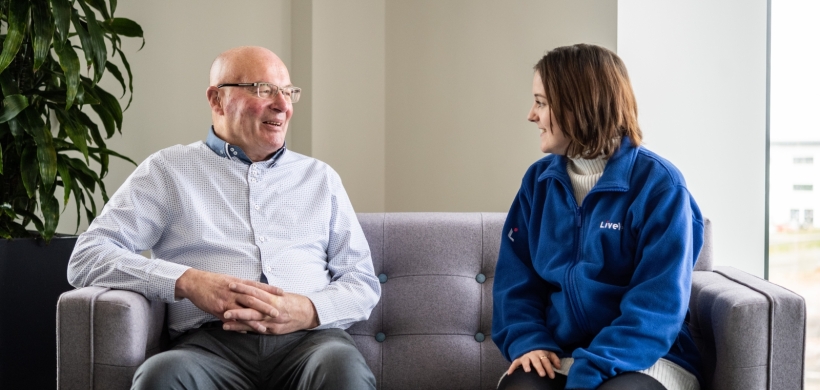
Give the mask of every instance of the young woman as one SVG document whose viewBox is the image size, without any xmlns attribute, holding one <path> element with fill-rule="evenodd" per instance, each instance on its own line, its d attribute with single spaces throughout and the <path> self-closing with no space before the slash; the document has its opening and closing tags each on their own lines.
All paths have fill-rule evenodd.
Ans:
<svg viewBox="0 0 820 390">
<path fill-rule="evenodd" d="M 642 134 L 637 122 L 637 108 L 625 66 L 615 53 L 597 46 L 581 44 L 553 49 L 536 64 L 533 82 L 534 103 L 527 119 L 539 126 L 541 151 L 549 154 L 529 167 L 506 220 L 494 282 L 493 340 L 511 364 L 501 381 L 498 389 L 657 389 L 662 390 L 699 389 L 699 354 L 686 325 L 692 271 L 703 241 L 703 218 L 679 171 L 671 163 L 640 146 Z"/>
</svg>

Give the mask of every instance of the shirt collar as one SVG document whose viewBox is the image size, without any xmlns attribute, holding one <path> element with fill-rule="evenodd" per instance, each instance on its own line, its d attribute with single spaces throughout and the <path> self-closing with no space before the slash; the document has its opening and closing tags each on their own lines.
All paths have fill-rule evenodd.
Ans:
<svg viewBox="0 0 820 390">
<path fill-rule="evenodd" d="M 211 150 L 219 156 L 231 160 L 236 159 L 248 165 L 254 164 L 239 146 L 233 145 L 226 142 L 217 136 L 214 131 L 213 126 L 211 126 L 205 143 Z M 286 151 L 286 144 L 277 150 L 271 158 L 262 163 L 268 167 L 273 167 L 278 159 Z"/>
</svg>

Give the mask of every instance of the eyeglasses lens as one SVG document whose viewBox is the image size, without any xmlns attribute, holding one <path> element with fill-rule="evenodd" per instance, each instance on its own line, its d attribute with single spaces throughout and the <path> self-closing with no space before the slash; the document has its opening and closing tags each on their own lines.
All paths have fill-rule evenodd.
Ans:
<svg viewBox="0 0 820 390">
<path fill-rule="evenodd" d="M 280 88 L 277 86 L 269 84 L 259 84 L 257 92 L 260 98 L 269 99 L 274 99 L 280 90 L 286 100 L 292 103 L 296 103 L 299 99 L 301 91 L 299 88 L 291 87 Z"/>
</svg>

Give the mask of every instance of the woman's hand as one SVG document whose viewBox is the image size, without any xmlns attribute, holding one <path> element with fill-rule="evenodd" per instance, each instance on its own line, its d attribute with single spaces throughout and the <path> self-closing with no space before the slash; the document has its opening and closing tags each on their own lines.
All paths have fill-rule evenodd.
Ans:
<svg viewBox="0 0 820 390">
<path fill-rule="evenodd" d="M 541 378 L 548 375 L 551 380 L 555 378 L 553 367 L 560 369 L 561 367 L 560 360 L 556 353 L 542 350 L 534 350 L 523 355 L 513 361 L 507 372 L 507 375 L 511 375 L 516 368 L 521 366 L 525 372 L 530 372 L 533 366 Z"/>
</svg>

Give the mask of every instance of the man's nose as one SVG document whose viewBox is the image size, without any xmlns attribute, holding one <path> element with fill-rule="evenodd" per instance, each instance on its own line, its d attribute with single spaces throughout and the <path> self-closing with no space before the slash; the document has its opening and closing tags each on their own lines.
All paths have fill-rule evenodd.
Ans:
<svg viewBox="0 0 820 390">
<path fill-rule="evenodd" d="M 278 111 L 286 111 L 289 105 L 291 104 L 286 98 L 283 90 L 279 89 L 271 101 L 271 108 Z"/>
</svg>

